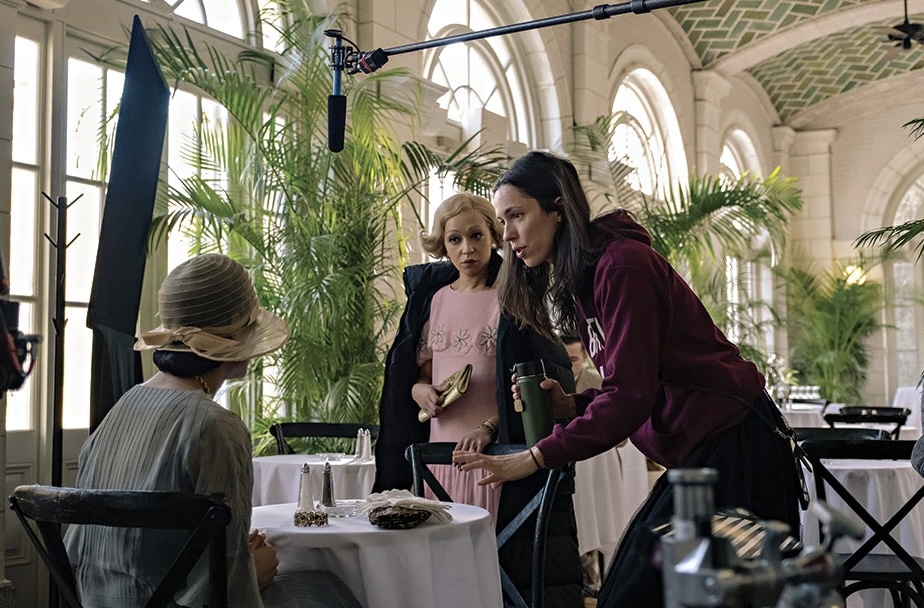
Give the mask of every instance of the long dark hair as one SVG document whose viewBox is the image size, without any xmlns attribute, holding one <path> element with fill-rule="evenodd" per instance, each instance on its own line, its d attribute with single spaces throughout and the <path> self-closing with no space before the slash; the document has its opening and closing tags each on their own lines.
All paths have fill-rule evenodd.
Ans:
<svg viewBox="0 0 924 608">
<path fill-rule="evenodd" d="M 601 228 L 591 223 L 590 206 L 576 169 L 570 161 L 547 152 L 532 151 L 516 159 L 494 185 L 494 192 L 503 185 L 514 186 L 526 196 L 536 199 L 544 212 L 558 212 L 562 218 L 553 243 L 554 266 L 548 261 L 536 267 L 530 268 L 514 255 L 509 244 L 505 245 L 505 261 L 498 280 L 499 297 L 503 308 L 513 316 L 521 327 L 527 327 L 551 339 L 556 339 L 556 330 L 570 334 L 576 333 L 576 323 L 574 297 L 581 287 L 587 267 L 595 263 L 607 242 L 613 238 L 613 234 L 601 234 Z"/>
</svg>

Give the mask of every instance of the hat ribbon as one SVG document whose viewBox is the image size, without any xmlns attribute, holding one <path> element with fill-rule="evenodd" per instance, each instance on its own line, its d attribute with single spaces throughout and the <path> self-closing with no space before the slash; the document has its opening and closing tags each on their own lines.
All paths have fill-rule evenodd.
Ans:
<svg viewBox="0 0 924 608">
<path fill-rule="evenodd" d="M 189 326 L 181 326 L 174 328 L 161 328 L 143 333 L 142 337 L 145 343 L 154 347 L 163 347 L 175 342 L 181 342 L 194 351 L 207 353 L 212 352 L 218 352 L 238 346 L 240 342 L 235 339 L 221 337 L 197 327 Z"/>
</svg>

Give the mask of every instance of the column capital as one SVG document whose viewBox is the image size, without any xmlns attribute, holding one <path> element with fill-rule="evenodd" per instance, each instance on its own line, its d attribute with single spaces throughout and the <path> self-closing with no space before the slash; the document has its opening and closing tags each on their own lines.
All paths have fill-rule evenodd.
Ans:
<svg viewBox="0 0 924 608">
<path fill-rule="evenodd" d="M 836 139 L 838 132 L 836 129 L 822 129 L 818 130 L 796 131 L 792 147 L 793 154 L 805 155 L 814 154 L 829 154 L 831 145 Z"/>
<path fill-rule="evenodd" d="M 731 82 L 719 73 L 711 70 L 694 70 L 692 73 L 695 96 L 696 100 L 704 100 L 717 105 L 726 97 L 731 90 L 732 86 Z"/>
<path fill-rule="evenodd" d="M 773 144 L 773 150 L 781 152 L 788 153 L 795 139 L 795 130 L 788 126 L 776 126 L 771 129 L 771 133 Z"/>
</svg>

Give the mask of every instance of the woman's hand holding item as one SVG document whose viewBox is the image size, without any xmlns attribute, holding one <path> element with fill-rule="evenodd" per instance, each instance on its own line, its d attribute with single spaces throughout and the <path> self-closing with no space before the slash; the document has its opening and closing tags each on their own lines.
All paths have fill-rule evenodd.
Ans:
<svg viewBox="0 0 924 608">
<path fill-rule="evenodd" d="M 460 451 L 453 451 L 453 462 L 457 465 L 461 465 L 461 470 L 465 471 L 477 469 L 483 469 L 489 474 L 479 481 L 479 485 L 494 484 L 506 481 L 512 481 L 524 478 L 536 472 L 539 468 L 536 457 L 528 450 L 517 453 L 504 455 L 491 456 L 476 452 Z"/>
<path fill-rule="evenodd" d="M 564 392 L 560 384 L 557 380 L 550 378 L 546 378 L 538 385 L 541 389 L 549 391 L 553 414 L 554 419 L 570 419 L 575 417 L 577 412 L 575 402 L 573 396 Z M 512 383 L 511 390 L 515 404 L 520 398 L 519 388 L 517 382 L 517 374 L 511 376 Z"/>
<path fill-rule="evenodd" d="M 414 384 L 411 390 L 411 396 L 420 409 L 426 412 L 432 417 L 437 417 L 443 413 L 441 390 L 445 388 L 441 386 L 438 387 L 427 383 L 419 382 Z"/>
<path fill-rule="evenodd" d="M 266 540 L 265 534 L 259 532 L 255 530 L 251 532 L 248 541 L 248 549 L 254 561 L 257 579 L 258 587 L 262 590 L 269 586 L 277 573 L 277 569 L 279 562 L 275 549 Z"/>
</svg>

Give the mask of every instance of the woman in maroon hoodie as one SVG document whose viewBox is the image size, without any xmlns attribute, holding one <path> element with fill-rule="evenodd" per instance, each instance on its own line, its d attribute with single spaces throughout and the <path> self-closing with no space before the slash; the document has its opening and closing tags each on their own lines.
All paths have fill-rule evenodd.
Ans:
<svg viewBox="0 0 924 608">
<path fill-rule="evenodd" d="M 764 379 L 753 363 L 741 359 L 738 349 L 717 328 L 700 300 L 671 265 L 651 248 L 649 234 L 622 209 L 591 220 L 590 207 L 574 166 L 566 160 L 545 152 L 531 152 L 516 160 L 495 185 L 493 205 L 504 228 L 505 260 L 498 280 L 501 303 L 521 324 L 549 337 L 559 331 L 579 334 L 603 379 L 602 387 L 567 396 L 554 380 L 544 380 L 542 387 L 551 390 L 556 417 L 573 418 L 567 425 L 556 425 L 552 434 L 522 453 L 498 457 L 457 452 L 455 459 L 464 469 L 483 468 L 489 473 L 481 483 L 519 479 L 540 468 L 590 458 L 628 438 L 651 459 L 666 467 L 709 467 L 717 469 L 716 506 L 744 507 L 762 518 L 784 521 L 798 534 L 798 477 L 790 443 L 779 412 L 763 391 Z M 655 607 L 663 605 L 660 575 L 650 562 L 655 539 L 649 528 L 668 519 L 673 514 L 672 495 L 663 475 L 630 525 L 611 564 L 597 603 L 602 607 Z"/>
</svg>

